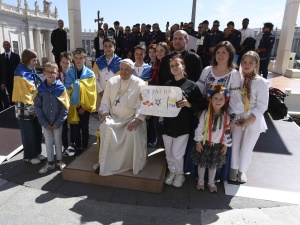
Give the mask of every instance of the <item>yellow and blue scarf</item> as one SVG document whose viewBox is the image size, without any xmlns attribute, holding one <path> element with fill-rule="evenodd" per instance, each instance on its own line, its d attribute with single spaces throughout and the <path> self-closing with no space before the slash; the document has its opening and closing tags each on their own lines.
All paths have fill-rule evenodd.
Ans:
<svg viewBox="0 0 300 225">
<path fill-rule="evenodd" d="M 70 97 L 71 104 L 69 110 L 68 118 L 68 122 L 72 124 L 79 124 L 79 117 L 76 108 L 79 106 L 83 107 L 86 110 L 90 112 L 96 112 L 96 107 L 97 95 L 95 77 L 94 72 L 84 66 L 82 69 L 82 71 L 80 79 L 77 78 L 77 67 L 72 68 L 67 71 L 65 85 L 67 92 Z"/>
<path fill-rule="evenodd" d="M 68 110 L 70 106 L 70 102 L 69 97 L 66 90 L 65 86 L 62 84 L 60 80 L 56 80 L 54 84 L 53 84 L 50 89 L 47 84 L 47 83 L 46 79 L 44 83 L 43 81 L 38 87 L 38 93 L 49 92 L 53 94 L 64 106 L 64 107 Z"/>
<path fill-rule="evenodd" d="M 37 90 L 36 88 L 42 81 L 41 77 L 38 75 L 34 69 L 30 69 L 24 65 L 23 64 L 19 64 L 16 69 L 14 73 L 14 85 L 12 97 L 12 101 L 15 102 L 21 102 L 25 104 L 33 104 L 33 100 Z"/>
<path fill-rule="evenodd" d="M 111 70 L 115 75 L 120 69 L 120 64 L 122 60 L 121 58 L 115 55 L 114 56 L 110 64 L 109 65 L 105 56 L 105 55 L 102 56 L 101 57 L 96 59 L 96 63 L 99 69 L 101 70 L 107 67 L 109 72 Z"/>
</svg>

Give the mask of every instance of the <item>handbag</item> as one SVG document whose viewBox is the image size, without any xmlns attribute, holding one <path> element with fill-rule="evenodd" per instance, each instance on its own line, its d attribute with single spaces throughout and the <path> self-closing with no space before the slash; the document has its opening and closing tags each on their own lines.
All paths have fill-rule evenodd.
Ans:
<svg viewBox="0 0 300 225">
<path fill-rule="evenodd" d="M 285 104 L 284 101 L 285 96 L 286 98 L 286 94 L 280 90 L 279 89 L 270 87 L 269 90 L 269 96 L 268 111 L 274 120 L 277 120 L 282 119 L 286 116 L 287 116 L 288 109 Z"/>
</svg>

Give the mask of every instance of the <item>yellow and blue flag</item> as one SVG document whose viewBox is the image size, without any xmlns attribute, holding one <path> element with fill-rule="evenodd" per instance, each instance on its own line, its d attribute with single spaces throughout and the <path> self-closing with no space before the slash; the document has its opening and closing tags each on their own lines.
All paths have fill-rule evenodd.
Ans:
<svg viewBox="0 0 300 225">
<path fill-rule="evenodd" d="M 25 104 L 33 104 L 34 95 L 36 94 L 36 88 L 42 81 L 41 77 L 38 75 L 34 69 L 30 69 L 24 65 L 23 64 L 19 64 L 16 69 L 14 74 L 14 85 L 12 97 L 12 101 L 15 102 L 21 102 Z"/>
<path fill-rule="evenodd" d="M 90 112 L 96 112 L 96 108 L 97 96 L 95 76 L 91 70 L 84 66 L 79 80 L 77 74 L 77 69 L 78 68 L 74 67 L 68 70 L 66 76 L 65 86 L 70 97 L 71 104 L 69 109 L 68 118 L 68 123 L 73 124 L 79 124 L 79 117 L 76 108 L 79 106 L 83 107 L 86 110 Z"/>
</svg>

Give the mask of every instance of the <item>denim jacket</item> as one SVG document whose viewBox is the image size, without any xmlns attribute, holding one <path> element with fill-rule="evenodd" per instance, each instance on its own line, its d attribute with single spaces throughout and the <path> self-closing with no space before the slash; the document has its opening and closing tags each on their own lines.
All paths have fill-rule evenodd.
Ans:
<svg viewBox="0 0 300 225">
<path fill-rule="evenodd" d="M 49 91 L 50 92 L 46 92 L 38 93 L 34 100 L 34 111 L 37 117 L 39 122 L 42 126 L 46 128 L 46 127 L 55 125 L 56 127 L 60 127 L 63 123 L 64 121 L 67 117 L 68 111 L 64 106 L 58 99 L 56 96 Z M 58 81 L 56 81 L 51 86 L 47 85 L 50 90 L 56 85 Z"/>
</svg>

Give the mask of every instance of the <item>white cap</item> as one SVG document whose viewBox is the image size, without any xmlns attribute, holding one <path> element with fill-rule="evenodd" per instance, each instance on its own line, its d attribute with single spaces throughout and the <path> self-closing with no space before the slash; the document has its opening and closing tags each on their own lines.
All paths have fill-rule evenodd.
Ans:
<svg viewBox="0 0 300 225">
<path fill-rule="evenodd" d="M 121 62 L 121 63 L 125 63 L 129 65 L 133 70 L 134 68 L 134 63 L 131 59 L 125 58 L 127 59 L 123 59 Z"/>
</svg>

